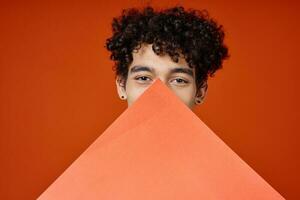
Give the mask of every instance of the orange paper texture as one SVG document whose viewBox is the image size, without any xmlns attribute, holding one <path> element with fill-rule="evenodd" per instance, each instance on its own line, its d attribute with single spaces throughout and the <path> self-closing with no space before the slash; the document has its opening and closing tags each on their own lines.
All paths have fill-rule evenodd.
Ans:
<svg viewBox="0 0 300 200">
<path fill-rule="evenodd" d="M 158 79 L 139 97 L 139 99 L 117 118 L 93 144 L 37 199 L 42 200 L 96 199 L 107 200 L 151 200 L 182 199 L 197 200 L 201 199 L 206 200 L 212 199 L 219 200 L 227 199 L 246 200 L 268 200 L 285 199 L 276 191 L 235 153 L 217 136 L 167 87 Z"/>
</svg>

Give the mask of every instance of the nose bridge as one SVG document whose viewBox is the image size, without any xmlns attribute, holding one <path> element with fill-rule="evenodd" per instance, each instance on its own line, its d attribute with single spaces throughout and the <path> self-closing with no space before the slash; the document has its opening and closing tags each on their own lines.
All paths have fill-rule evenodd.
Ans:
<svg viewBox="0 0 300 200">
<path fill-rule="evenodd" d="M 164 84 L 168 86 L 168 84 L 166 78 L 162 76 L 158 76 L 157 79 L 160 79 Z"/>
<path fill-rule="evenodd" d="M 168 81 L 169 77 L 169 67 L 163 63 L 158 63 L 154 66 L 156 67 L 155 74 L 155 79 L 160 79 L 161 82 L 165 84 L 165 85 L 169 87 L 169 82 L 168 84 L 169 80 Z"/>
</svg>

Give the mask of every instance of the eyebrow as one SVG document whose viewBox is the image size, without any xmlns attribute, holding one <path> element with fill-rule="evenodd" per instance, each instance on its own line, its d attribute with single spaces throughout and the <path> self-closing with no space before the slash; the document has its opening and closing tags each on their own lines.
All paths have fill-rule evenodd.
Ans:
<svg viewBox="0 0 300 200">
<path fill-rule="evenodd" d="M 171 70 L 171 73 L 184 73 L 192 77 L 194 77 L 192 69 L 188 68 L 175 68 Z"/>
<path fill-rule="evenodd" d="M 137 66 L 132 67 L 130 71 L 130 73 L 135 73 L 141 71 L 146 71 L 154 73 L 152 72 L 154 72 L 153 68 L 149 68 L 151 67 L 137 65 Z"/>
<path fill-rule="evenodd" d="M 193 70 L 189 68 L 184 68 L 178 67 L 180 68 L 175 68 L 170 71 L 171 74 L 176 73 L 184 73 L 192 77 L 194 77 Z M 132 67 L 130 71 L 130 73 L 135 73 L 141 71 L 147 71 L 153 73 L 154 71 L 154 69 L 150 67 L 146 66 L 142 66 L 138 65 L 133 67 Z"/>
</svg>

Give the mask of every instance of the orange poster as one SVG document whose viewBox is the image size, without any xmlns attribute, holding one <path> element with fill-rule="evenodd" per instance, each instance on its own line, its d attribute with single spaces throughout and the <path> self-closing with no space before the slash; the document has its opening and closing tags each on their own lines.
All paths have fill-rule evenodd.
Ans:
<svg viewBox="0 0 300 200">
<path fill-rule="evenodd" d="M 191 200 L 208 199 L 221 200 L 225 199 L 248 200 L 268 200 L 285 199 L 275 190 L 234 152 L 208 127 L 170 90 L 158 79 L 140 96 L 136 102 L 117 118 L 91 146 L 37 199 L 42 200 L 54 199 L 59 200 L 73 199 L 130 200 L 146 200 L 187 199 Z"/>
</svg>

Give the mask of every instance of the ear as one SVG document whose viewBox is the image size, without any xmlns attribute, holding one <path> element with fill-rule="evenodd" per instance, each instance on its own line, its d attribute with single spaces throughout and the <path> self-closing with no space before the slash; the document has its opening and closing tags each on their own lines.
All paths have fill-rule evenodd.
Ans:
<svg viewBox="0 0 300 200">
<path fill-rule="evenodd" d="M 195 104 L 199 104 L 203 103 L 204 100 L 206 96 L 208 87 L 207 81 L 206 80 L 198 90 L 195 98 Z"/>
<path fill-rule="evenodd" d="M 117 90 L 119 97 L 123 100 L 127 98 L 126 89 L 126 80 L 123 78 L 119 76 L 117 76 L 116 81 Z M 123 95 L 123 99 L 122 97 Z"/>
</svg>

